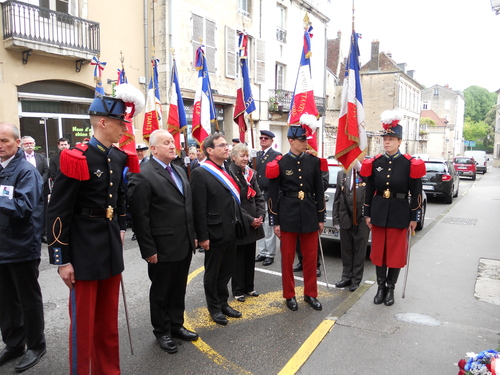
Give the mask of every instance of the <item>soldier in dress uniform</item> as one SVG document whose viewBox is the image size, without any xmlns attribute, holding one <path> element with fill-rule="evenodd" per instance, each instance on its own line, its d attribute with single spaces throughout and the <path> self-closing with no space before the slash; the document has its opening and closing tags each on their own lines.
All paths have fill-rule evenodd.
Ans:
<svg viewBox="0 0 500 375">
<path fill-rule="evenodd" d="M 257 182 L 265 200 L 267 203 L 268 197 L 268 192 L 269 180 L 265 175 L 266 167 L 268 163 L 273 161 L 276 157 L 281 156 L 281 153 L 277 151 L 272 147 L 275 134 L 268 130 L 260 130 L 261 134 L 259 138 L 261 149 L 258 153 L 255 169 L 257 173 Z M 263 226 L 265 237 L 257 241 L 257 246 L 258 254 L 255 259 L 256 263 L 262 261 L 264 266 L 269 266 L 274 262 L 274 258 L 276 254 L 276 235 L 275 235 L 272 227 L 264 220 Z"/>
<path fill-rule="evenodd" d="M 367 178 L 364 207 L 364 214 L 366 222 L 372 233 L 371 259 L 376 268 L 378 290 L 374 300 L 375 305 L 383 303 L 387 306 L 394 304 L 394 289 L 401 269 L 406 265 L 408 246 L 408 233 L 413 234 L 422 214 L 422 186 L 421 177 L 425 175 L 426 171 L 424 162 L 407 154 L 402 154 L 399 149 L 402 139 L 402 126 L 398 124 L 401 117 L 396 111 L 384 111 L 381 116 L 384 130 L 382 135 L 385 153 L 364 161 L 361 169 L 360 174 Z"/>
<path fill-rule="evenodd" d="M 300 239 L 301 251 L 303 255 L 304 299 L 314 310 L 322 310 L 322 305 L 317 299 L 317 282 L 316 269 L 318 245 L 318 232 L 323 230 L 325 218 L 325 205 L 321 166 L 327 170 L 326 159 L 322 164 L 319 158 L 306 152 L 307 146 L 306 130 L 301 126 L 290 126 L 287 134 L 290 150 L 286 155 L 277 158 L 267 165 L 266 175 L 269 179 L 269 197 L 268 204 L 270 225 L 274 227 L 274 232 L 281 241 L 283 296 L 286 300 L 287 307 L 294 312 L 298 307 L 295 295 L 293 267 L 297 238 Z"/>
<path fill-rule="evenodd" d="M 333 224 L 340 230 L 341 251 L 341 255 L 343 267 L 341 280 L 334 285 L 338 288 L 343 288 L 349 286 L 349 290 L 353 292 L 358 288 L 362 280 L 367 246 L 370 231 L 362 214 L 366 184 L 356 171 L 354 182 L 353 172 L 346 173 L 343 169 L 337 176 L 337 187 L 335 192 L 332 213 L 333 211 Z M 354 210 L 354 189 L 356 189 L 356 206 Z M 361 166 L 359 162 L 354 168 L 359 171 Z"/>
<path fill-rule="evenodd" d="M 70 374 L 119 374 L 118 301 L 121 274 L 124 269 L 123 252 L 123 241 L 126 228 L 124 191 L 122 181 L 124 168 L 128 166 L 130 172 L 140 172 L 136 153 L 128 154 L 112 145 L 120 140 L 127 128 L 125 122 L 126 103 L 119 98 L 102 96 L 95 98 L 89 109 L 90 120 L 94 135 L 86 145 L 82 144 L 61 153 L 60 168 L 55 180 L 48 212 L 49 255 L 50 263 L 58 266 L 58 273 L 70 290 Z M 140 91 L 131 86 L 131 93 L 140 94 L 144 98 Z"/>
</svg>

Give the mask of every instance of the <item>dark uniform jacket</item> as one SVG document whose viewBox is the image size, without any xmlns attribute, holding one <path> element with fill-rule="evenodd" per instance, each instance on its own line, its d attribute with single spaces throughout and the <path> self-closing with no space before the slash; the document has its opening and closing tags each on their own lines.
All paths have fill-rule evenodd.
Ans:
<svg viewBox="0 0 500 375">
<path fill-rule="evenodd" d="M 411 178 L 410 175 L 412 162 L 399 152 L 391 157 L 385 154 L 377 156 L 369 160 L 364 160 L 361 175 L 367 176 L 364 209 L 364 216 L 370 217 L 371 224 L 382 227 L 399 228 L 408 228 L 410 221 L 420 221 L 422 198 L 422 184 L 420 178 Z M 407 200 L 411 193 L 411 201 Z"/>
<path fill-rule="evenodd" d="M 124 268 L 122 245 L 119 231 L 126 229 L 124 194 L 122 182 L 123 171 L 127 162 L 127 154 L 113 146 L 107 151 L 101 144 L 99 149 L 90 143 L 83 154 L 85 157 L 90 179 L 81 181 L 66 175 L 59 171 L 55 181 L 48 210 L 47 227 L 50 263 L 57 265 L 72 264 L 75 271 L 75 278 L 81 280 L 102 280 L 121 273 Z M 114 213 L 111 220 L 105 217 L 103 213 L 108 207 L 113 207 Z M 63 169 L 63 159 L 61 159 L 61 169 Z"/>
<path fill-rule="evenodd" d="M 170 262 L 183 260 L 187 256 L 189 251 L 195 251 L 195 236 L 191 189 L 185 174 L 181 168 L 172 164 L 170 165 L 181 179 L 183 188 L 183 194 L 178 188 L 170 173 L 160 164 L 153 158 L 141 166 L 141 173 L 135 174 L 131 173 L 128 185 L 128 195 L 134 231 L 137 237 L 143 259 L 157 254 L 159 262 Z"/>
<path fill-rule="evenodd" d="M 41 255 L 41 238 L 43 227 L 43 201 L 42 188 L 43 182 L 42 178 L 33 165 L 25 159 L 24 151 L 19 148 L 15 156 L 0 173 L 0 184 L 3 188 L 0 192 L 0 263 L 9 263 L 29 261 L 39 259 Z M 12 199 L 9 199 L 9 191 L 12 191 Z"/>
<path fill-rule="evenodd" d="M 256 193 L 254 197 L 247 198 L 248 188 L 248 184 L 243 172 L 242 168 L 233 163 L 229 167 L 236 181 L 240 187 L 240 193 L 242 212 L 245 223 L 248 227 L 248 235 L 243 239 L 237 239 L 237 245 L 250 244 L 264 237 L 264 230 L 261 224 L 257 229 L 251 226 L 255 218 L 261 217 L 266 218 L 266 211 L 264 198 L 257 183 L 256 173 L 253 174 L 250 182 L 250 186 Z"/>
<path fill-rule="evenodd" d="M 208 172 L 205 168 L 200 167 L 195 169 L 191 173 L 191 181 L 190 181 L 193 197 L 193 205 L 195 224 L 195 228 L 198 241 L 210 240 L 210 247 L 225 246 L 234 242 L 236 237 L 235 231 L 237 202 L 229 190 L 222 185 L 217 179 Z"/>
<path fill-rule="evenodd" d="M 59 169 L 60 159 L 60 151 L 50 157 L 49 162 L 49 177 L 54 181 L 56 176 Z"/>
<path fill-rule="evenodd" d="M 257 173 L 257 182 L 263 195 L 265 200 L 267 200 L 268 196 L 269 179 L 265 176 L 265 172 L 267 164 L 268 163 L 274 160 L 278 156 L 283 154 L 277 151 L 272 148 L 270 148 L 263 157 L 257 156 L 256 161 L 256 165 L 255 169 Z"/>
<path fill-rule="evenodd" d="M 279 176 L 269 180 L 269 198 L 268 202 L 269 218 L 269 222 L 271 226 L 280 225 L 280 229 L 287 232 L 306 233 L 314 232 L 318 230 L 318 222 L 325 222 L 325 205 L 322 174 L 320 167 L 320 159 L 307 153 L 304 153 L 297 157 L 290 152 L 278 161 L 279 169 Z M 299 196 L 300 192 L 305 193 L 302 200 Z"/>
<path fill-rule="evenodd" d="M 349 229 L 353 226 L 353 222 L 352 218 L 353 214 L 353 190 L 356 185 L 356 221 L 358 225 L 362 225 L 366 222 L 363 216 L 363 208 L 366 186 L 366 184 L 358 174 L 355 185 L 352 185 L 352 171 L 350 171 L 348 175 L 344 170 L 338 172 L 336 190 L 335 192 L 332 213 L 334 225 L 339 225 L 341 229 Z"/>
</svg>

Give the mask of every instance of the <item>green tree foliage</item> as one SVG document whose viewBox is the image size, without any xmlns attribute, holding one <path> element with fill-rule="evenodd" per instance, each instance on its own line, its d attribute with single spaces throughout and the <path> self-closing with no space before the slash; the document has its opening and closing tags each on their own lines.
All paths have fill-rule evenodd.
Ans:
<svg viewBox="0 0 500 375">
<path fill-rule="evenodd" d="M 425 125 L 434 127 L 436 126 L 436 122 L 430 118 L 423 117 L 421 118 L 420 119 L 420 123 L 421 125 Z"/>
<path fill-rule="evenodd" d="M 465 119 L 473 122 L 477 122 L 484 121 L 488 113 L 496 102 L 496 93 L 490 93 L 487 89 L 476 86 L 471 86 L 464 90 L 465 104 Z"/>
<path fill-rule="evenodd" d="M 489 132 L 489 127 L 484 121 L 478 122 L 473 122 L 467 119 L 464 125 L 463 136 L 465 140 L 472 140 L 477 141 L 484 140 L 487 136 Z"/>
</svg>

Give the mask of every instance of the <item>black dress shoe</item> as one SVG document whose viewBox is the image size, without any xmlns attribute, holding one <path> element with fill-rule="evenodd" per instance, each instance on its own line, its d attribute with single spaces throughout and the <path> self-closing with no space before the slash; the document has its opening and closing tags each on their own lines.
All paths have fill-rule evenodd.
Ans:
<svg viewBox="0 0 500 375">
<path fill-rule="evenodd" d="M 246 300 L 244 295 L 241 295 L 233 297 L 239 302 L 245 302 L 245 300 Z"/>
<path fill-rule="evenodd" d="M 300 262 L 296 264 L 293 269 L 294 272 L 299 272 L 303 270 L 302 265 L 302 263 Z"/>
<path fill-rule="evenodd" d="M 185 327 L 181 327 L 178 329 L 172 330 L 171 333 L 174 338 L 177 338 L 186 341 L 194 341 L 198 339 L 199 335 L 196 333 L 185 328 Z"/>
<path fill-rule="evenodd" d="M 321 271 L 319 267 L 318 266 L 316 274 L 318 278 L 319 277 L 321 276 Z"/>
<path fill-rule="evenodd" d="M 255 259 L 255 262 L 259 262 L 263 261 L 268 257 L 259 254 Z"/>
<path fill-rule="evenodd" d="M 295 297 L 293 297 L 289 299 L 286 299 L 286 304 L 288 308 L 292 311 L 297 311 L 298 309 L 298 304 Z"/>
<path fill-rule="evenodd" d="M 267 257 L 263 262 L 262 265 L 264 266 L 268 266 L 272 264 L 273 264 L 274 260 L 274 258 Z"/>
<path fill-rule="evenodd" d="M 260 294 L 259 293 L 255 291 L 250 291 L 252 292 L 246 292 L 245 294 L 252 297 L 258 297 Z"/>
<path fill-rule="evenodd" d="M 42 357 L 46 352 L 46 350 L 45 343 L 42 348 L 36 350 L 30 349 L 27 350 L 24 356 L 21 360 L 15 367 L 15 371 L 18 372 L 22 372 L 34 366 L 39 362 Z"/>
<path fill-rule="evenodd" d="M 351 285 L 351 280 L 342 280 L 338 282 L 335 285 L 336 288 L 343 288 L 347 286 Z"/>
<path fill-rule="evenodd" d="M 170 334 L 165 334 L 165 335 L 158 337 L 157 338 L 157 342 L 158 342 L 161 349 L 166 352 L 172 354 L 177 352 L 177 346 L 175 342 Z"/>
<path fill-rule="evenodd" d="M 136 240 L 136 235 L 134 232 L 131 238 L 132 241 L 136 241 L 137 239 Z"/>
<path fill-rule="evenodd" d="M 220 313 L 222 312 L 216 312 L 218 313 L 211 314 L 211 317 L 214 322 L 221 325 L 227 325 L 228 323 L 228 321 L 224 314 Z"/>
<path fill-rule="evenodd" d="M 46 244 L 48 243 L 47 236 L 45 235 L 44 234 L 41 238 L 41 242 Z"/>
<path fill-rule="evenodd" d="M 349 291 L 353 292 L 358 289 L 359 285 L 355 284 L 353 284 L 349 287 Z"/>
<path fill-rule="evenodd" d="M 1 353 L 0 354 L 0 366 L 13 359 L 17 358 L 21 356 L 25 353 L 24 348 L 25 347 L 15 348 L 11 348 L 5 347 Z"/>
<path fill-rule="evenodd" d="M 320 302 L 315 298 L 314 297 L 304 296 L 304 301 L 309 304 L 312 308 L 319 311 L 320 310 L 322 310 L 322 306 Z"/>
<path fill-rule="evenodd" d="M 229 306 L 224 306 L 221 308 L 221 312 L 225 315 L 234 318 L 241 318 L 242 316 L 241 312 L 238 311 Z"/>
</svg>

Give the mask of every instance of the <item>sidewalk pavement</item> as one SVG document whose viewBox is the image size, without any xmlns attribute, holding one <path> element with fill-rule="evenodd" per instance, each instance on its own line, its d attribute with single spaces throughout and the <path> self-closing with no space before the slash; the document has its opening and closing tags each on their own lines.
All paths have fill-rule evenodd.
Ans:
<svg viewBox="0 0 500 375">
<path fill-rule="evenodd" d="M 404 281 L 404 270 L 402 270 L 396 289 L 394 306 L 374 305 L 373 300 L 377 287 L 366 283 L 349 297 L 348 307 L 339 306 L 330 316 L 336 323 L 297 374 L 359 374 L 363 375 L 402 374 L 408 375 L 437 374 L 457 374 L 459 370 L 457 364 L 469 352 L 478 353 L 483 350 L 499 348 L 500 335 L 500 168 L 490 168 L 489 172 L 476 181 L 471 190 L 451 205 L 448 209 L 412 239 L 411 258 L 405 299 L 401 299 Z M 374 273 L 369 280 L 373 283 L 376 279 Z"/>
</svg>

